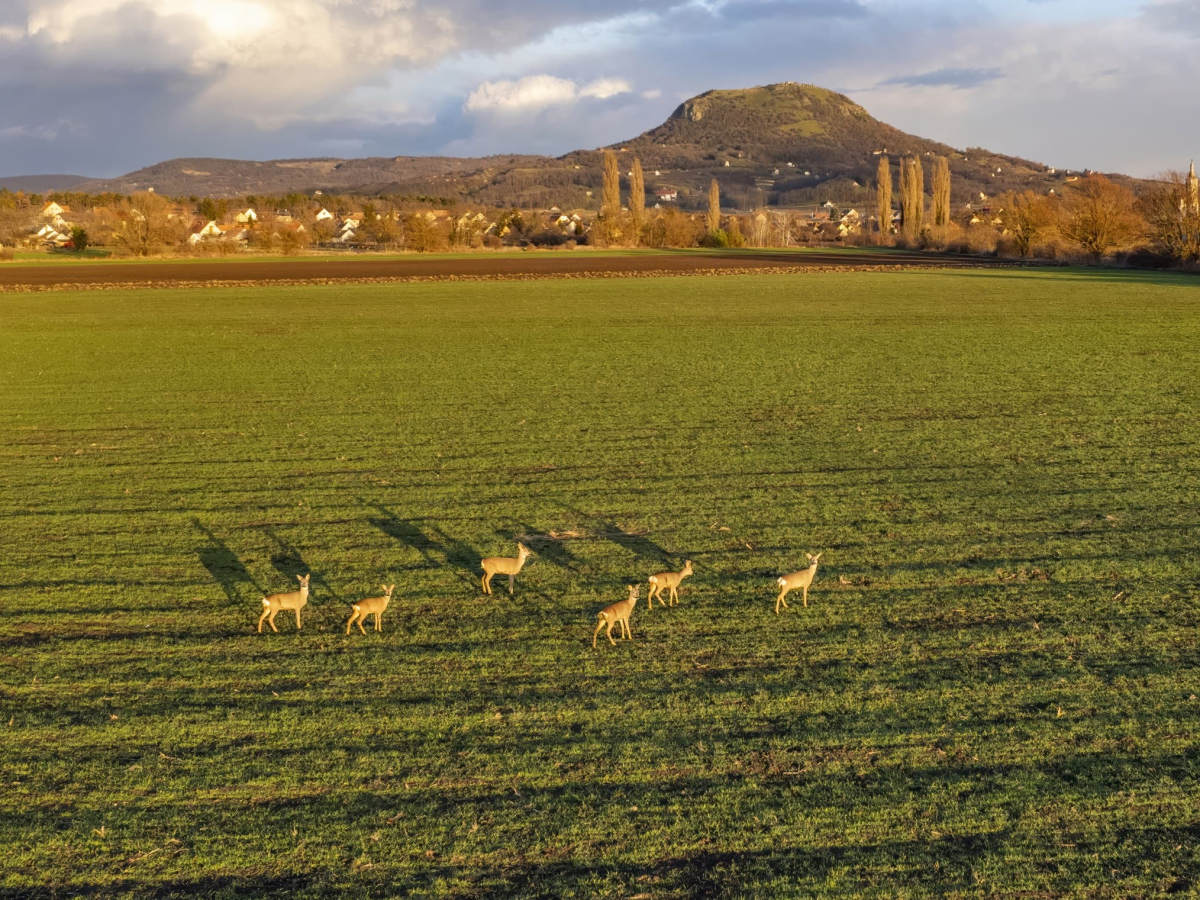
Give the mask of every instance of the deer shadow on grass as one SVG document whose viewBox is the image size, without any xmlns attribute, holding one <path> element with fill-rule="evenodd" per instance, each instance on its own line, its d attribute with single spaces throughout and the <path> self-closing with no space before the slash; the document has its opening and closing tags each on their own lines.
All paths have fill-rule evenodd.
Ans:
<svg viewBox="0 0 1200 900">
<path fill-rule="evenodd" d="M 516 528 L 509 530 L 497 530 L 496 534 L 500 537 L 515 543 L 519 542 L 525 544 L 534 554 L 534 560 L 543 560 L 570 572 L 579 573 L 579 560 L 568 548 L 566 542 L 572 539 L 573 535 L 544 530 L 525 522 L 519 522 Z"/>
<path fill-rule="evenodd" d="M 581 519 L 587 521 L 591 527 L 590 537 L 605 540 L 657 565 L 670 566 L 676 556 L 651 539 L 646 534 L 624 529 L 614 521 L 598 514 L 588 513 L 571 506 L 564 504 L 565 509 Z"/>
<path fill-rule="evenodd" d="M 230 603 L 240 603 L 244 601 L 239 592 L 242 585 L 249 585 L 260 594 L 265 592 L 232 549 L 197 519 L 193 519 L 193 527 L 208 541 L 207 545 L 197 548 L 197 554 L 201 563 L 222 589 Z"/>
<path fill-rule="evenodd" d="M 481 557 L 471 546 L 451 536 L 436 525 L 422 523 L 424 527 L 417 525 L 415 521 L 403 519 L 390 509 L 381 505 L 374 505 L 379 514 L 368 519 L 370 524 L 401 544 L 417 552 L 429 567 L 437 568 L 448 564 L 459 579 L 474 586 L 478 583 L 479 564 Z"/>
<path fill-rule="evenodd" d="M 321 586 L 327 594 L 335 600 L 342 599 L 336 590 L 318 573 L 313 571 L 313 567 L 305 560 L 299 550 L 285 539 L 281 537 L 269 526 L 258 529 L 275 544 L 275 550 L 271 555 L 270 562 L 277 572 L 286 578 L 288 586 L 282 590 L 286 592 L 296 590 L 298 586 L 298 578 L 304 575 L 311 575 L 313 583 Z"/>
</svg>

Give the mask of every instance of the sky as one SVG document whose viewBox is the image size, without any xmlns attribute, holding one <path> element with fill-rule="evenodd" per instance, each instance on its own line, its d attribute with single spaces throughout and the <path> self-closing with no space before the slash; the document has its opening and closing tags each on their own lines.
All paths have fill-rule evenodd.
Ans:
<svg viewBox="0 0 1200 900">
<path fill-rule="evenodd" d="M 818 84 L 847 94 L 884 122 L 960 148 L 979 146 L 1053 165 L 1147 176 L 1185 166 L 1200 147 L 1200 0 L 609 0 L 603 3 L 518 0 L 0 0 L 0 176 L 62 172 L 107 178 L 174 157 L 257 159 L 321 156 L 476 155 L 523 152 L 556 154 L 618 142 L 657 125 L 683 100 L 707 90 L 790 81 Z"/>
</svg>

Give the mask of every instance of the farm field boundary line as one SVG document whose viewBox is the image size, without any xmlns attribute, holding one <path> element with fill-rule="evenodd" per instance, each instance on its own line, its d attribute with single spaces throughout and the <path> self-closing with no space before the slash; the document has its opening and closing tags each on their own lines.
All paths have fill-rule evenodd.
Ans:
<svg viewBox="0 0 1200 900">
<path fill-rule="evenodd" d="M 961 263 L 939 260 L 927 264 L 784 266 L 742 267 L 718 267 L 686 269 L 604 270 L 581 272 L 543 272 L 334 277 L 182 280 L 171 279 L 119 282 L 73 282 L 0 284 L 0 293 L 32 293 L 74 291 L 203 288 L 331 286 L 357 284 L 385 284 L 469 282 L 516 282 L 550 280 L 653 278 L 696 276 L 790 275 L 801 274 L 896 273 L 950 268 L 965 269 L 1008 267 L 1008 264 L 974 261 Z"/>
<path fill-rule="evenodd" d="M 1014 266 L 1019 261 L 974 259 L 942 254 L 911 254 L 900 252 L 754 250 L 746 251 L 659 251 L 613 256 L 536 253 L 479 255 L 468 259 L 417 255 L 404 258 L 378 259 L 365 258 L 332 260 L 301 257 L 289 260 L 211 260 L 125 261 L 69 265 L 0 267 L 0 285 L 128 284 L 138 282 L 212 282 L 216 281 L 316 283 L 337 283 L 348 280 L 508 276 L 527 278 L 536 276 L 681 273 L 712 270 L 801 271 L 841 267 L 865 269 L 875 266 L 896 266 L 926 269 L 955 265 Z"/>
</svg>

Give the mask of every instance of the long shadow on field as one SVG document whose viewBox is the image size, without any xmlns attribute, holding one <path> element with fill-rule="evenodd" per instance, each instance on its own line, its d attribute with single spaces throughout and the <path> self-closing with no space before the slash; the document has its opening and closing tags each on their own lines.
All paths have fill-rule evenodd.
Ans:
<svg viewBox="0 0 1200 900">
<path fill-rule="evenodd" d="M 381 515 L 368 519 L 369 523 L 403 545 L 417 552 L 429 567 L 438 567 L 449 564 L 459 579 L 474 586 L 478 583 L 476 575 L 479 571 L 480 554 L 468 545 L 452 537 L 435 525 L 425 524 L 425 531 L 413 521 L 400 518 L 392 510 L 380 505 L 375 505 Z"/>
<path fill-rule="evenodd" d="M 233 550 L 197 519 L 193 519 L 193 527 L 207 539 L 208 545 L 197 548 L 197 554 L 201 563 L 224 591 L 230 603 L 242 603 L 239 589 L 241 585 L 251 585 L 258 594 L 265 593 Z"/>
<path fill-rule="evenodd" d="M 601 516 L 589 513 L 564 504 L 564 508 L 582 519 L 590 521 L 593 527 L 592 537 L 606 540 L 643 558 L 665 566 L 671 563 L 674 557 L 670 552 L 643 534 L 627 531 L 616 523 Z"/>
<path fill-rule="evenodd" d="M 84 879 L 70 882 L 61 882 L 45 888 L 9 888 L 0 886 L 0 900 L 39 900 L 43 898 L 73 898 L 126 897 L 133 896 L 163 900 L 170 898 L 219 897 L 260 898 L 286 896 L 314 896 L 310 891 L 328 876 L 320 875 L 262 876 L 204 875 L 199 877 L 170 880 L 124 878 L 108 882 L 90 882 Z M 334 896 L 336 892 L 334 886 L 329 886 L 315 896 Z"/>
<path fill-rule="evenodd" d="M 516 529 L 509 531 L 497 531 L 498 535 L 514 543 L 519 541 L 524 543 L 534 552 L 536 560 L 543 560 L 571 572 L 578 572 L 577 557 L 567 549 L 565 542 L 570 537 L 558 536 L 553 532 L 540 529 L 526 522 L 521 522 Z"/>
<path fill-rule="evenodd" d="M 300 576 L 311 574 L 314 584 L 322 587 L 333 599 L 340 600 L 340 596 L 324 578 L 305 561 L 300 551 L 279 535 L 270 527 L 261 527 L 260 530 L 275 543 L 277 548 L 271 557 L 271 562 L 276 571 L 285 577 L 289 586 L 285 590 L 290 591 L 295 590 Z"/>
</svg>

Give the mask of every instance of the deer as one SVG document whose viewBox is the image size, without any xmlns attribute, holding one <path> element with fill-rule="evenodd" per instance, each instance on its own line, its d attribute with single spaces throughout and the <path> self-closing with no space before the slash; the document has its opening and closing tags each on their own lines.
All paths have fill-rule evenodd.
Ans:
<svg viewBox="0 0 1200 900">
<path fill-rule="evenodd" d="M 598 622 L 593 637 L 593 649 L 596 649 L 597 638 L 600 630 L 607 625 L 607 636 L 611 644 L 617 646 L 611 635 L 612 627 L 619 622 L 621 626 L 621 635 L 628 640 L 632 640 L 632 635 L 629 620 L 639 601 L 640 585 L 628 585 L 629 594 L 626 600 L 611 604 L 598 613 Z"/>
<path fill-rule="evenodd" d="M 309 584 L 311 573 L 301 576 L 296 576 L 300 584 L 300 589 L 293 592 L 270 595 L 262 598 L 263 611 L 258 622 L 258 632 L 262 633 L 263 620 L 267 620 L 272 630 L 278 633 L 274 619 L 279 612 L 285 610 L 294 610 L 296 618 L 297 630 L 301 630 L 301 623 L 300 610 L 307 604 L 309 593 Z"/>
<path fill-rule="evenodd" d="M 808 568 L 779 577 L 776 581 L 780 591 L 776 604 L 775 613 L 779 614 L 781 603 L 784 609 L 789 608 L 784 597 L 791 591 L 797 589 L 801 589 L 803 593 L 803 605 L 807 608 L 807 592 L 814 579 L 822 553 L 818 553 L 815 557 L 811 554 L 805 553 L 810 562 Z"/>
<path fill-rule="evenodd" d="M 677 590 L 683 579 L 693 574 L 692 560 L 686 560 L 682 571 L 658 573 L 649 577 L 648 608 L 652 609 L 654 600 L 656 596 L 662 606 L 673 606 L 679 604 Z M 661 594 L 664 588 L 669 589 L 669 597 L 670 603 L 664 602 Z"/>
<path fill-rule="evenodd" d="M 380 586 L 384 592 L 383 596 L 366 599 L 352 604 L 352 614 L 346 625 L 346 634 L 350 635 L 351 627 L 356 621 L 361 633 L 366 634 L 362 624 L 369 615 L 375 614 L 375 632 L 381 632 L 381 618 L 391 599 L 396 584 L 388 585 L 384 584 Z"/>
<path fill-rule="evenodd" d="M 522 569 L 531 552 L 524 544 L 518 542 L 518 554 L 517 558 L 495 557 L 482 559 L 481 566 L 483 572 L 482 581 L 483 592 L 486 596 L 491 594 L 491 580 L 495 574 L 508 575 L 510 596 L 513 594 L 515 577 Z"/>
</svg>

